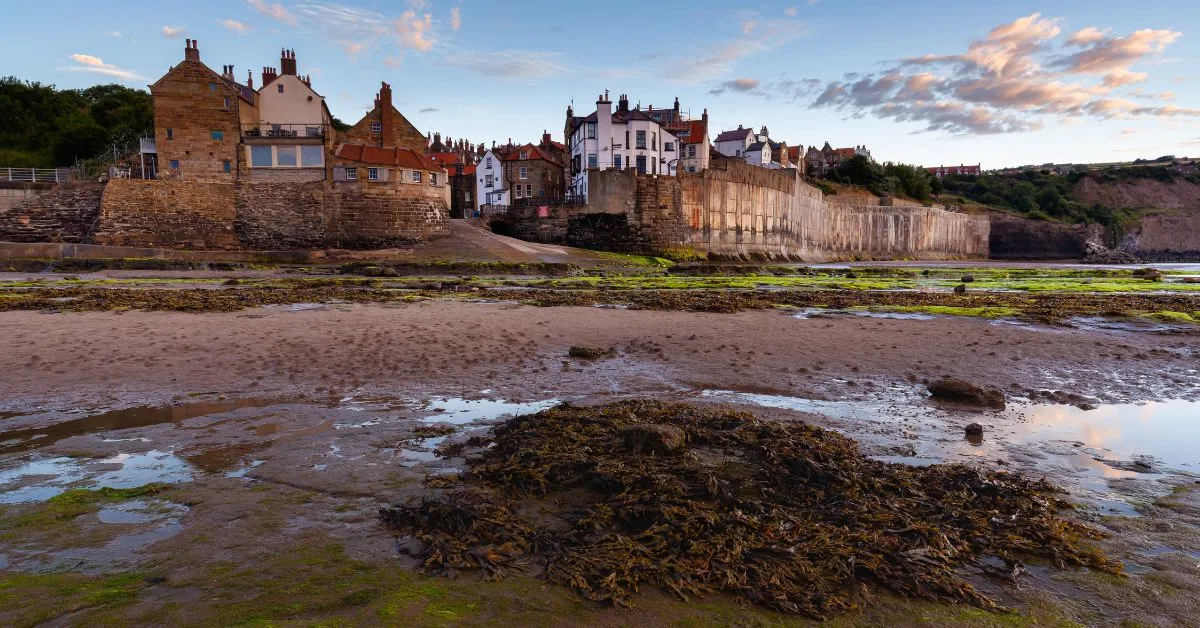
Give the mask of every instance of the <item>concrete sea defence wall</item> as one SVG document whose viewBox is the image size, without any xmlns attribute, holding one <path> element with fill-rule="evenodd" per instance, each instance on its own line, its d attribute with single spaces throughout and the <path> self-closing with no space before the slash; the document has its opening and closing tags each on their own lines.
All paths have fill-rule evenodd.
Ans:
<svg viewBox="0 0 1200 628">
<path fill-rule="evenodd" d="M 641 176 L 632 171 L 594 171 L 589 174 L 589 206 L 571 211 L 567 223 L 567 243 L 601 249 L 664 253 L 686 250 L 719 258 L 772 258 L 811 261 L 863 259 L 950 259 L 987 257 L 990 227 L 986 218 L 919 206 L 857 206 L 830 202 L 819 189 L 805 183 L 795 171 L 763 169 L 734 161 L 696 174 L 668 177 Z M 625 220 L 598 217 L 594 214 L 624 214 Z"/>
</svg>

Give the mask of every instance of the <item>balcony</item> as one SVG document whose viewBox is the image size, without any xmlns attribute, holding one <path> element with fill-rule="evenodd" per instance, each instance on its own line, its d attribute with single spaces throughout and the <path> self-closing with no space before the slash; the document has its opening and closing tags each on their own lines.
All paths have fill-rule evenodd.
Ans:
<svg viewBox="0 0 1200 628">
<path fill-rule="evenodd" d="M 326 133 L 325 126 L 321 124 L 307 124 L 303 123 L 293 124 L 257 123 L 240 125 L 242 138 L 246 142 L 283 140 L 296 141 L 303 143 L 322 143 Z"/>
</svg>

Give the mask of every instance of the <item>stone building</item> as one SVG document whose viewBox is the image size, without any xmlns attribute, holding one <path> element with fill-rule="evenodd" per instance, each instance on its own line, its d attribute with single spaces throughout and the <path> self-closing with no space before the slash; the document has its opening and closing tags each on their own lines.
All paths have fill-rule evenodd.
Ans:
<svg viewBox="0 0 1200 628">
<path fill-rule="evenodd" d="M 443 143 L 441 133 L 433 133 L 427 154 L 431 160 L 446 170 L 450 188 L 450 218 L 465 218 L 473 215 L 478 207 L 476 192 L 477 188 L 475 179 L 477 158 L 476 149 L 471 143 L 461 139 L 456 141 L 448 138 Z"/>
<path fill-rule="evenodd" d="M 658 121 L 667 119 L 666 113 L 656 117 L 638 108 L 630 109 L 628 97 L 623 95 L 619 98 L 617 110 L 613 111 L 607 92 L 597 99 L 596 111 L 586 116 L 575 116 L 573 107 L 568 106 L 564 131 L 568 156 L 569 188 L 571 194 L 586 198 L 588 191 L 588 170 L 635 169 L 640 173 L 675 176 L 679 163 L 679 140 Z"/>
<path fill-rule="evenodd" d="M 253 91 L 208 68 L 201 60 L 198 41 L 188 39 L 183 61 L 150 86 L 155 112 L 155 135 L 160 177 L 202 182 L 232 183 L 237 177 L 243 110 L 248 119 L 257 119 Z"/>
<path fill-rule="evenodd" d="M 505 188 L 511 191 L 511 202 L 515 204 L 549 198 L 557 199 L 562 197 L 566 191 L 565 172 L 565 151 L 558 149 L 547 132 L 539 145 L 526 144 L 508 152 L 502 158 Z"/>
<path fill-rule="evenodd" d="M 345 135 L 348 142 L 374 145 L 378 147 L 393 147 L 406 148 L 423 153 L 428 149 L 428 139 L 392 105 L 392 88 L 388 83 L 384 82 L 376 96 L 373 109 L 348 130 Z"/>
<path fill-rule="evenodd" d="M 871 154 L 865 145 L 851 148 L 840 148 L 834 149 L 827 141 L 822 148 L 818 149 L 814 146 L 809 147 L 806 154 L 806 171 L 813 176 L 823 176 L 839 164 L 860 155 L 872 160 Z"/>
</svg>

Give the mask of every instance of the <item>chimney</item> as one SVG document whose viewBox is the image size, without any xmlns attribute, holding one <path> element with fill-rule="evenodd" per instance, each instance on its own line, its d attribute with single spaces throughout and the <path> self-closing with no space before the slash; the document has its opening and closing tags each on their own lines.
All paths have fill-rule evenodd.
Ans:
<svg viewBox="0 0 1200 628">
<path fill-rule="evenodd" d="M 264 88 L 271 82 L 278 78 L 278 74 L 276 69 L 271 67 L 264 67 L 262 73 L 262 85 Z"/>
<path fill-rule="evenodd" d="M 254 84 L 253 80 L 252 71 L 248 69 L 248 74 L 246 86 L 252 89 L 253 89 Z"/>
<path fill-rule="evenodd" d="M 185 45 L 185 61 L 189 61 L 200 62 L 200 55 L 198 47 L 198 40 L 187 39 Z"/>
<path fill-rule="evenodd" d="M 675 97 L 674 105 L 673 109 L 677 117 L 680 112 L 680 103 L 678 97 Z"/>
<path fill-rule="evenodd" d="M 708 115 L 707 108 L 703 109 L 702 120 L 705 123 L 709 122 L 708 121 Z"/>
<path fill-rule="evenodd" d="M 234 81 L 234 65 L 227 65 L 223 67 L 223 72 L 222 76 L 228 80 Z"/>
<path fill-rule="evenodd" d="M 378 106 L 380 114 L 380 119 L 382 127 L 381 141 L 381 145 L 386 147 L 395 145 L 394 131 L 394 109 L 392 103 L 392 91 L 390 86 L 387 82 L 382 82 L 378 100 Z"/>
<path fill-rule="evenodd" d="M 617 110 L 618 114 L 629 114 L 629 103 L 627 95 L 622 94 L 619 98 Z"/>
<path fill-rule="evenodd" d="M 552 141 L 551 136 L 545 129 L 542 138 L 542 147 L 550 147 Z"/>
<path fill-rule="evenodd" d="M 288 75 L 297 76 L 297 65 L 294 50 L 282 50 L 281 55 L 280 73 L 283 75 Z"/>
</svg>

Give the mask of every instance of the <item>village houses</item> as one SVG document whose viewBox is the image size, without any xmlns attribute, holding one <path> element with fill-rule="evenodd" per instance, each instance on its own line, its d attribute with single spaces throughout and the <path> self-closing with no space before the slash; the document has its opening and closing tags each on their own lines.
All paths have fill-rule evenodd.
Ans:
<svg viewBox="0 0 1200 628">
<path fill-rule="evenodd" d="M 972 166 L 967 165 L 953 166 L 948 166 L 926 167 L 925 170 L 939 179 L 943 179 L 946 175 L 973 176 L 978 176 L 982 173 L 981 164 L 977 164 Z"/>
<path fill-rule="evenodd" d="M 596 101 L 596 111 L 586 116 L 575 116 L 573 107 L 568 106 L 565 129 L 569 159 L 569 193 L 587 198 L 587 174 L 589 170 L 634 169 L 640 174 L 663 175 L 675 175 L 680 161 L 679 140 L 654 117 L 638 108 L 630 109 L 628 96 L 619 96 L 617 111 L 613 111 L 607 92 Z"/>
<path fill-rule="evenodd" d="M 771 169 L 796 168 L 803 164 L 792 155 L 799 155 L 800 151 L 789 148 L 786 142 L 777 142 L 770 139 L 768 128 L 764 125 L 756 135 L 752 129 L 740 125 L 737 129 L 723 132 L 716 137 L 715 148 L 717 152 L 727 157 L 744 160 L 748 164 Z"/>
<path fill-rule="evenodd" d="M 826 175 L 831 169 L 844 162 L 857 156 L 862 156 L 870 160 L 872 159 L 871 153 L 865 145 L 851 148 L 833 148 L 828 140 L 820 150 L 814 146 L 810 146 L 805 156 L 807 172 L 818 177 Z"/>
</svg>

